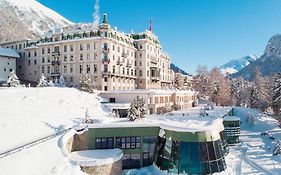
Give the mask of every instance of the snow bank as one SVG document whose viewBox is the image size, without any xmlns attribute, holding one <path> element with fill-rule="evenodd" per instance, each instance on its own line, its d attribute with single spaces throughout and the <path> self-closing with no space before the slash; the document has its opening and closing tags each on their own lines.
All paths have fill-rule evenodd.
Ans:
<svg viewBox="0 0 281 175">
<path fill-rule="evenodd" d="M 114 163 L 115 162 L 122 159 L 123 155 L 122 149 L 116 148 L 115 149 L 91 150 L 76 151 L 71 153 L 69 157 L 71 163 L 77 164 L 81 166 L 100 166 Z"/>
</svg>

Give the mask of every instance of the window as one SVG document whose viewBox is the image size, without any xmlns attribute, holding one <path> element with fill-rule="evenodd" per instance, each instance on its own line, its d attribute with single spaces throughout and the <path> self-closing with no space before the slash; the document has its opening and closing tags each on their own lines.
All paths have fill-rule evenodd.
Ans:
<svg viewBox="0 0 281 175">
<path fill-rule="evenodd" d="M 70 45 L 70 50 L 72 53 L 73 49 L 73 45 Z"/>
<path fill-rule="evenodd" d="M 46 58 L 42 57 L 42 63 L 45 63 L 45 59 Z"/>
<path fill-rule="evenodd" d="M 104 91 L 107 91 L 108 89 L 108 87 L 106 86 L 104 86 Z"/>
<path fill-rule="evenodd" d="M 48 65 L 47 70 L 47 74 L 50 74 L 50 67 Z"/>
<path fill-rule="evenodd" d="M 112 67 L 112 72 L 115 73 L 115 66 Z"/>
<path fill-rule="evenodd" d="M 47 49 L 49 55 L 50 52 L 50 48 Z"/>
<path fill-rule="evenodd" d="M 94 64 L 94 73 L 98 72 L 97 71 L 97 66 L 98 65 Z"/>
<path fill-rule="evenodd" d="M 117 137 L 116 140 L 116 147 L 124 149 L 131 149 L 140 148 L 140 139 L 141 141 L 140 137 Z"/>
<path fill-rule="evenodd" d="M 32 64 L 31 63 L 31 60 L 28 60 L 28 65 Z"/>
<path fill-rule="evenodd" d="M 37 52 L 35 50 L 34 52 L 34 57 L 38 56 L 37 55 Z"/>
<path fill-rule="evenodd" d="M 83 65 L 81 65 L 80 64 L 79 69 L 80 74 L 83 73 Z"/>
<path fill-rule="evenodd" d="M 142 74 L 142 70 L 139 70 L 139 76 L 140 76 L 144 75 Z"/>
<path fill-rule="evenodd" d="M 28 53 L 28 57 L 31 57 L 31 53 L 29 51 Z"/>
<path fill-rule="evenodd" d="M 113 149 L 114 147 L 114 138 L 112 137 L 109 137 L 105 138 L 96 138 L 95 145 L 96 149 Z"/>
<path fill-rule="evenodd" d="M 64 66 L 64 72 L 66 75 L 67 71 L 67 66 Z"/>
<path fill-rule="evenodd" d="M 86 69 L 87 73 L 90 73 L 90 65 L 86 65 Z"/>
<path fill-rule="evenodd" d="M 87 50 L 90 50 L 90 44 L 87 44 Z"/>
<path fill-rule="evenodd" d="M 73 55 L 70 55 L 70 61 L 73 61 Z"/>
<path fill-rule="evenodd" d="M 70 82 L 73 82 L 73 77 L 70 77 Z"/>
<path fill-rule="evenodd" d="M 108 77 L 104 77 L 104 82 L 108 82 Z"/>
<path fill-rule="evenodd" d="M 70 74 L 73 73 L 73 65 L 70 65 Z"/>
<path fill-rule="evenodd" d="M 67 55 L 65 55 L 64 58 L 64 62 L 67 62 Z"/>
<path fill-rule="evenodd" d="M 34 65 L 38 64 L 37 63 L 37 60 L 34 60 Z"/>
<path fill-rule="evenodd" d="M 83 51 L 83 46 L 84 45 L 80 44 L 80 51 Z"/>
<path fill-rule="evenodd" d="M 80 54 L 80 61 L 83 61 L 83 54 Z"/>
<path fill-rule="evenodd" d="M 41 73 L 43 73 L 44 75 L 45 71 L 45 67 L 43 66 L 41 69 Z"/>
<path fill-rule="evenodd" d="M 67 52 L 67 45 L 64 45 L 64 52 Z"/>
</svg>

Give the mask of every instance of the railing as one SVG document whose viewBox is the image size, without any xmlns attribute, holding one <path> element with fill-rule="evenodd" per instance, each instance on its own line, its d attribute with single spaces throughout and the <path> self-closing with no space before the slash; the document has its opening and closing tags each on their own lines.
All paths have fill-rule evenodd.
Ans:
<svg viewBox="0 0 281 175">
<path fill-rule="evenodd" d="M 60 65 L 60 61 L 56 60 L 58 61 L 52 61 L 52 65 Z"/>
<path fill-rule="evenodd" d="M 52 51 L 52 56 L 59 56 L 60 54 L 60 52 L 58 51 L 54 51 L 53 53 Z"/>
<path fill-rule="evenodd" d="M 3 158 L 10 155 L 18 152 L 24 149 L 32 147 L 39 144 L 56 137 L 61 135 L 65 133 L 71 129 L 72 128 L 69 128 L 64 130 L 51 135 L 41 138 L 31 142 L 18 147 L 12 149 L 2 153 L 0 153 L 0 158 Z"/>
</svg>

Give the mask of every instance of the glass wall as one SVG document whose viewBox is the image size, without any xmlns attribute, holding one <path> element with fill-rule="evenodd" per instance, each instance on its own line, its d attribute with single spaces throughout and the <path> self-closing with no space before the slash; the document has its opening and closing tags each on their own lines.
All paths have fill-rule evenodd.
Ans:
<svg viewBox="0 0 281 175">
<path fill-rule="evenodd" d="M 212 142 L 181 142 L 168 140 L 161 138 L 159 138 L 157 149 L 158 153 L 156 163 L 161 170 L 168 170 L 169 173 L 197 174 L 206 174 L 223 171 L 226 167 L 224 157 L 224 153 L 222 141 L 220 140 Z"/>
<path fill-rule="evenodd" d="M 143 166 L 148 166 L 153 164 L 154 160 L 154 156 L 155 148 L 157 140 L 157 137 L 155 136 L 151 136 L 153 137 L 143 137 Z"/>
</svg>

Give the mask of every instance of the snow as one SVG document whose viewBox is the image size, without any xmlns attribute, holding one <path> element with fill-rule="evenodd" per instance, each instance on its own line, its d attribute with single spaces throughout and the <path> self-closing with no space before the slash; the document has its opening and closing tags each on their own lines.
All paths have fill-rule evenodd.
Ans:
<svg viewBox="0 0 281 175">
<path fill-rule="evenodd" d="M 223 120 L 226 121 L 238 121 L 241 119 L 239 117 L 233 116 L 227 116 L 223 117 Z"/>
<path fill-rule="evenodd" d="M 71 153 L 69 157 L 71 163 L 77 164 L 81 166 L 100 166 L 104 165 L 111 164 L 123 158 L 123 153 L 121 149 L 117 148 L 113 149 L 99 150 L 90 150 L 76 151 Z"/>
<path fill-rule="evenodd" d="M 155 115 L 146 116 L 146 118 L 136 120 L 135 122 L 130 122 L 125 118 L 112 118 L 101 103 L 102 99 L 95 94 L 89 94 L 73 88 L 60 88 L 56 87 L 36 88 L 20 88 L 0 88 L 0 137 L 1 141 L 0 148 L 1 153 L 53 134 L 81 123 L 85 117 L 86 108 L 95 124 L 88 126 L 92 127 L 158 126 L 194 132 L 205 130 L 211 130 L 218 129 L 216 121 L 221 121 L 223 117 L 232 107 L 215 107 L 214 110 L 205 110 L 209 115 L 204 117 L 199 114 L 203 106 L 201 106 L 184 111 L 176 111 L 171 114 Z M 281 138 L 281 131 L 276 120 L 272 118 L 269 114 L 265 114 L 253 109 L 243 108 L 235 108 L 234 112 L 236 117 L 239 117 L 241 122 L 241 132 L 240 141 L 241 143 L 230 147 L 230 152 L 226 157 L 227 169 L 223 172 L 217 174 L 280 174 L 281 170 L 281 156 L 277 155 L 273 156 L 273 151 L 278 142 Z M 74 161 L 69 161 L 69 153 L 65 150 L 61 149 L 68 139 L 75 133 L 80 134 L 74 129 L 80 129 L 85 127 L 85 125 L 77 125 L 63 136 L 59 135 L 36 145 L 20 149 L 16 153 L 0 158 L 0 163 L 1 175 L 22 174 L 20 175 L 41 174 L 48 174 L 56 175 L 60 174 L 73 175 L 85 174 L 80 169 L 78 164 L 85 161 L 85 164 L 98 163 L 87 159 L 82 155 L 89 156 L 104 156 L 106 160 L 113 160 L 109 154 L 100 154 L 92 152 L 80 152 L 72 154 Z M 129 174 L 166 174 L 153 165 L 140 169 L 128 170 L 124 173 Z M 252 116 L 254 119 L 252 126 L 247 121 L 248 116 Z M 260 135 L 265 132 L 269 135 Z"/>
<path fill-rule="evenodd" d="M 11 57 L 16 58 L 20 58 L 19 54 L 13 50 L 9 48 L 4 48 L 0 47 L 0 56 Z"/>
<path fill-rule="evenodd" d="M 28 26 L 32 31 L 35 31 L 42 35 L 45 34 L 46 30 L 42 28 L 42 23 L 45 21 L 49 29 L 53 29 L 54 30 L 59 27 L 64 27 L 68 25 L 72 25 L 73 23 L 63 17 L 54 11 L 46 7 L 35 0 L 3 0 L 0 4 L 0 5 L 4 6 L 8 3 L 15 7 L 14 8 L 14 9 L 18 17 L 22 20 L 27 20 L 31 22 Z M 34 18 L 35 16 L 39 18 Z"/>
<path fill-rule="evenodd" d="M 50 135 L 63 130 L 81 122 L 85 116 L 85 111 L 87 108 L 91 117 L 97 122 L 109 122 L 114 119 L 109 118 L 100 103 L 101 98 L 94 94 L 85 93 L 73 88 L 64 88 L 48 87 L 46 88 L 0 88 L 0 137 L 1 141 L 0 148 L 0 153 L 4 152 Z M 62 152 L 59 146 L 59 136 L 39 144 L 19 151 L 6 157 L 0 158 L 0 163 L 1 175 L 22 174 L 20 175 L 41 174 L 83 174 L 78 166 L 71 164 Z"/>
</svg>

